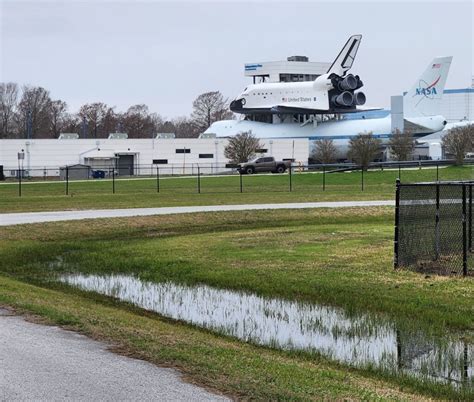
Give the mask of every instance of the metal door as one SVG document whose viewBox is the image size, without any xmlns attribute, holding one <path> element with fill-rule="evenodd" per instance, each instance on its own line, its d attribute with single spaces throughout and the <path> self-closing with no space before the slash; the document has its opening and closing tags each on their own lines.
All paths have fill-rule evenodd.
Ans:
<svg viewBox="0 0 474 402">
<path fill-rule="evenodd" d="M 117 165 L 118 171 L 118 175 L 123 176 L 130 176 L 134 175 L 134 155 L 118 155 L 118 167 Z"/>
</svg>

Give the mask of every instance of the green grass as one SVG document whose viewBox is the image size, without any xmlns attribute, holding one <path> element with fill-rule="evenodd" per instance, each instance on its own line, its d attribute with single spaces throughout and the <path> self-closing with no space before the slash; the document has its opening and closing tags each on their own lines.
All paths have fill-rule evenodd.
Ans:
<svg viewBox="0 0 474 402">
<path fill-rule="evenodd" d="M 219 177 L 201 177 L 201 194 L 197 193 L 198 186 L 197 178 L 174 178 L 168 177 L 160 179 L 160 192 L 157 193 L 156 178 L 128 180 L 116 180 L 115 185 L 116 193 L 112 195 L 112 180 L 73 181 L 69 182 L 69 195 L 65 196 L 65 183 L 57 181 L 43 182 L 26 182 L 22 187 L 22 197 L 18 197 L 18 186 L 9 182 L 0 184 L 0 212 L 11 212 L 68 209 L 145 207 L 170 206 L 253 203 L 331 201 L 342 200 L 393 199 L 395 181 L 398 176 L 398 170 L 385 170 L 383 171 L 369 171 L 364 174 L 364 190 L 362 191 L 360 172 L 338 173 L 326 174 L 325 191 L 322 185 L 323 175 L 319 173 L 293 173 L 292 178 L 292 192 L 289 192 L 289 175 L 265 175 L 243 176 L 243 194 L 240 193 L 240 180 L 238 175 Z M 463 167 L 448 167 L 439 169 L 439 180 L 474 179 L 474 165 Z M 403 182 L 431 181 L 436 180 L 436 169 L 432 168 L 403 170 L 401 174 Z"/>
<path fill-rule="evenodd" d="M 214 213 L 103 220 L 4 227 L 0 235 L 0 301 L 43 316 L 95 336 L 117 342 L 132 353 L 157 363 L 176 365 L 190 375 L 193 380 L 229 394 L 247 398 L 272 399 L 349 398 L 362 399 L 385 398 L 418 399 L 422 396 L 472 399 L 472 395 L 441 386 L 433 386 L 402 377 L 389 377 L 377 372 L 350 369 L 327 361 L 323 358 L 297 353 L 285 353 L 247 345 L 185 325 L 176 323 L 111 300 L 52 282 L 53 274 L 60 272 L 103 273 L 130 273 L 151 281 L 169 280 L 189 284 L 203 283 L 222 288 L 251 291 L 260 295 L 316 302 L 343 307 L 350 311 L 381 312 L 402 326 L 412 323 L 435 332 L 452 332 L 473 343 L 474 319 L 474 287 L 470 278 L 425 276 L 406 271 L 393 271 L 392 264 L 393 208 L 352 208 L 336 210 L 256 211 L 228 213 Z M 64 262 L 63 266 L 50 266 L 60 256 Z"/>
</svg>

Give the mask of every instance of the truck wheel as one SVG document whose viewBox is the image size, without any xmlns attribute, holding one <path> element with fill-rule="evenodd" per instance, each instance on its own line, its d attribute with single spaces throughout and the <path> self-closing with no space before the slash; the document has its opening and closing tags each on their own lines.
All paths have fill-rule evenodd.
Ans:
<svg viewBox="0 0 474 402">
<path fill-rule="evenodd" d="M 276 168 L 277 173 L 281 173 L 280 174 L 285 172 L 286 171 L 286 167 L 284 165 L 281 165 L 277 166 L 277 170 Z"/>
<path fill-rule="evenodd" d="M 253 174 L 254 172 L 254 168 L 251 166 L 250 166 L 246 168 L 245 171 L 246 174 Z"/>
</svg>

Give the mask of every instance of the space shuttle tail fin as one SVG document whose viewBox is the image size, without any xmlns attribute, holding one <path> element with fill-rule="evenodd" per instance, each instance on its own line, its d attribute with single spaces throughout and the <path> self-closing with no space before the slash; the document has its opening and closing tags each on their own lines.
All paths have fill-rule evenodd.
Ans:
<svg viewBox="0 0 474 402">
<path fill-rule="evenodd" d="M 361 41 L 362 35 L 358 34 L 350 37 L 336 58 L 327 72 L 329 74 L 334 73 L 340 76 L 344 76 L 347 71 L 351 68 L 354 61 Z"/>
<path fill-rule="evenodd" d="M 452 56 L 447 57 L 442 57 L 434 58 L 427 67 L 422 75 L 416 81 L 410 90 L 404 94 L 403 101 L 403 111 L 405 117 L 436 116 L 441 114 L 441 101 L 447 78 L 452 60 Z"/>
</svg>

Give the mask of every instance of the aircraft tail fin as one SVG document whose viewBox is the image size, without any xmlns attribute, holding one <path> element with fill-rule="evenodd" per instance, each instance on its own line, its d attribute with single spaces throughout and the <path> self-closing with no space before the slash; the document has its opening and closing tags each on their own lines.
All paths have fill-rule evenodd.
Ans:
<svg viewBox="0 0 474 402">
<path fill-rule="evenodd" d="M 452 55 L 448 57 L 442 57 L 434 58 L 427 67 L 423 74 L 417 80 L 410 90 L 404 95 L 403 102 L 404 116 L 407 117 L 433 116 L 441 114 L 441 101 L 452 59 Z"/>
<path fill-rule="evenodd" d="M 358 34 L 350 37 L 336 58 L 327 72 L 329 74 L 334 73 L 340 76 L 344 76 L 347 71 L 351 68 L 354 61 L 361 41 L 362 35 Z"/>
</svg>

